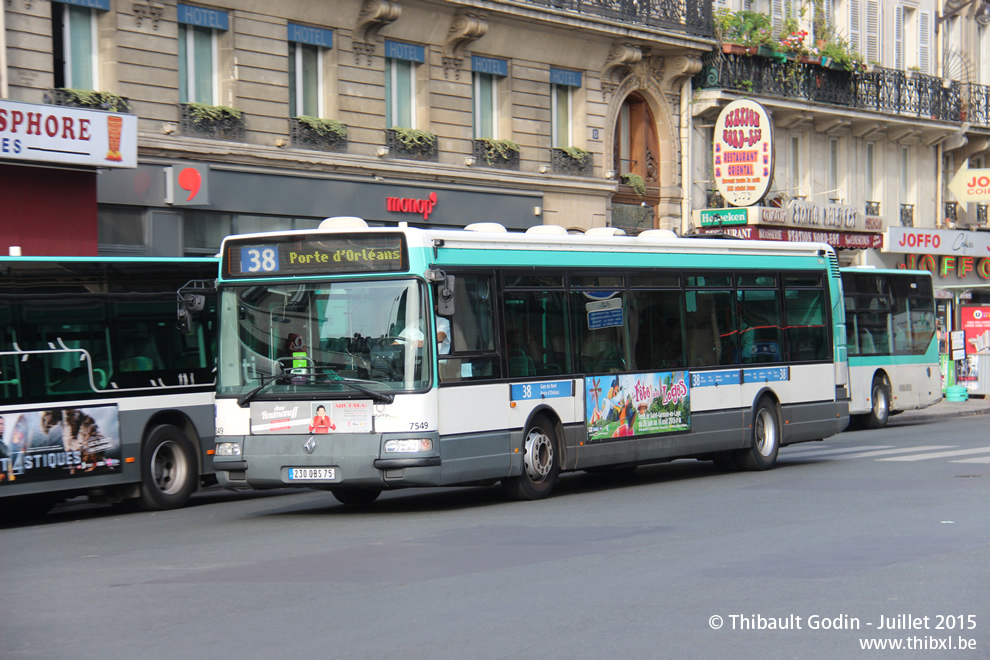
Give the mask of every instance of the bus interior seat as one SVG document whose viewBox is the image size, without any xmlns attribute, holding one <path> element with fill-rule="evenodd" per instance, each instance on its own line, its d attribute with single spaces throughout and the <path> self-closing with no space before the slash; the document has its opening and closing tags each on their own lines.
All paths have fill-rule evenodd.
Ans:
<svg viewBox="0 0 990 660">
<path fill-rule="evenodd" d="M 134 356 L 132 357 L 121 359 L 121 370 L 126 372 L 143 371 L 151 371 L 153 368 L 153 363 L 152 359 L 144 356 Z"/>
<path fill-rule="evenodd" d="M 514 355 L 509 357 L 509 377 L 532 376 L 536 375 L 535 363 L 531 357 L 524 355 Z"/>
</svg>

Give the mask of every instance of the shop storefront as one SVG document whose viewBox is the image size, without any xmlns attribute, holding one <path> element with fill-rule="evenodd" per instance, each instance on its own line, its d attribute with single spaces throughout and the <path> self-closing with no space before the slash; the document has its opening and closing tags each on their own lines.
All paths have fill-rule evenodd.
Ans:
<svg viewBox="0 0 990 660">
<path fill-rule="evenodd" d="M 405 221 L 411 226 L 457 229 L 474 222 L 496 222 L 517 231 L 542 223 L 543 194 L 539 192 L 457 184 L 453 182 L 403 180 L 387 175 L 354 175 L 284 171 L 187 161 L 142 162 L 135 170 L 103 173 L 98 182 L 101 233 L 100 248 L 102 253 L 170 255 L 213 254 L 227 234 L 316 227 L 323 218 L 342 215 L 363 217 L 369 224 L 394 225 Z"/>
<path fill-rule="evenodd" d="M 940 336 L 940 351 L 946 356 L 948 380 L 966 385 L 971 394 L 983 395 L 990 394 L 990 232 L 977 231 L 890 227 L 886 233 L 881 257 L 887 267 L 927 270 L 933 274 Z M 956 360 L 951 360 L 951 347 L 948 339 L 953 331 L 961 334 L 964 355 L 957 349 Z"/>
<path fill-rule="evenodd" d="M 68 107 L 0 100 L 0 194 L 3 200 L 0 225 L 4 253 L 32 255 L 96 255 L 98 247 L 98 212 L 97 187 L 98 171 L 127 171 L 137 166 L 137 118 L 132 115 Z"/>
</svg>

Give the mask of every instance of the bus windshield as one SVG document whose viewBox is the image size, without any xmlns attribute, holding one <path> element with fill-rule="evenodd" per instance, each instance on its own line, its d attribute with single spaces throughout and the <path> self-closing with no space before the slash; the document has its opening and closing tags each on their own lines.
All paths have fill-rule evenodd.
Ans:
<svg viewBox="0 0 990 660">
<path fill-rule="evenodd" d="M 289 395 L 305 398 L 324 398 L 329 394 L 348 398 L 424 389 L 430 383 L 430 342 L 425 340 L 429 332 L 425 308 L 425 284 L 413 279 L 396 280 L 289 283 L 271 283 L 229 287 L 221 292 L 221 351 L 218 381 L 218 396 L 237 396 L 244 403 L 251 399 L 277 399 Z"/>
</svg>

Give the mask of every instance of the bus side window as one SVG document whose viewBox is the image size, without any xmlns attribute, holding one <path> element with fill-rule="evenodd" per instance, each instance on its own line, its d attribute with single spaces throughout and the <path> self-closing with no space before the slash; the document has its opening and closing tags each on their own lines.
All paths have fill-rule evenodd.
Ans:
<svg viewBox="0 0 990 660">
<path fill-rule="evenodd" d="M 451 337 L 449 353 L 439 356 L 439 374 L 441 382 L 448 382 L 464 380 L 481 380 L 501 377 L 498 355 L 496 351 L 492 294 L 492 278 L 488 276 L 457 275 L 455 291 L 455 313 L 449 319 Z"/>
</svg>

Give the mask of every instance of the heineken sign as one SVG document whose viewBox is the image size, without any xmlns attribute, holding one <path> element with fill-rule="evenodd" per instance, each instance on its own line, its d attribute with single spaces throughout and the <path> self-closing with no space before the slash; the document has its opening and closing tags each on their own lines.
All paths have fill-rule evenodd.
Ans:
<svg viewBox="0 0 990 660">
<path fill-rule="evenodd" d="M 716 227 L 734 225 L 743 225 L 748 223 L 748 213 L 746 208 L 723 208 L 721 209 L 706 209 L 700 211 L 700 225 L 703 227 Z"/>
</svg>

